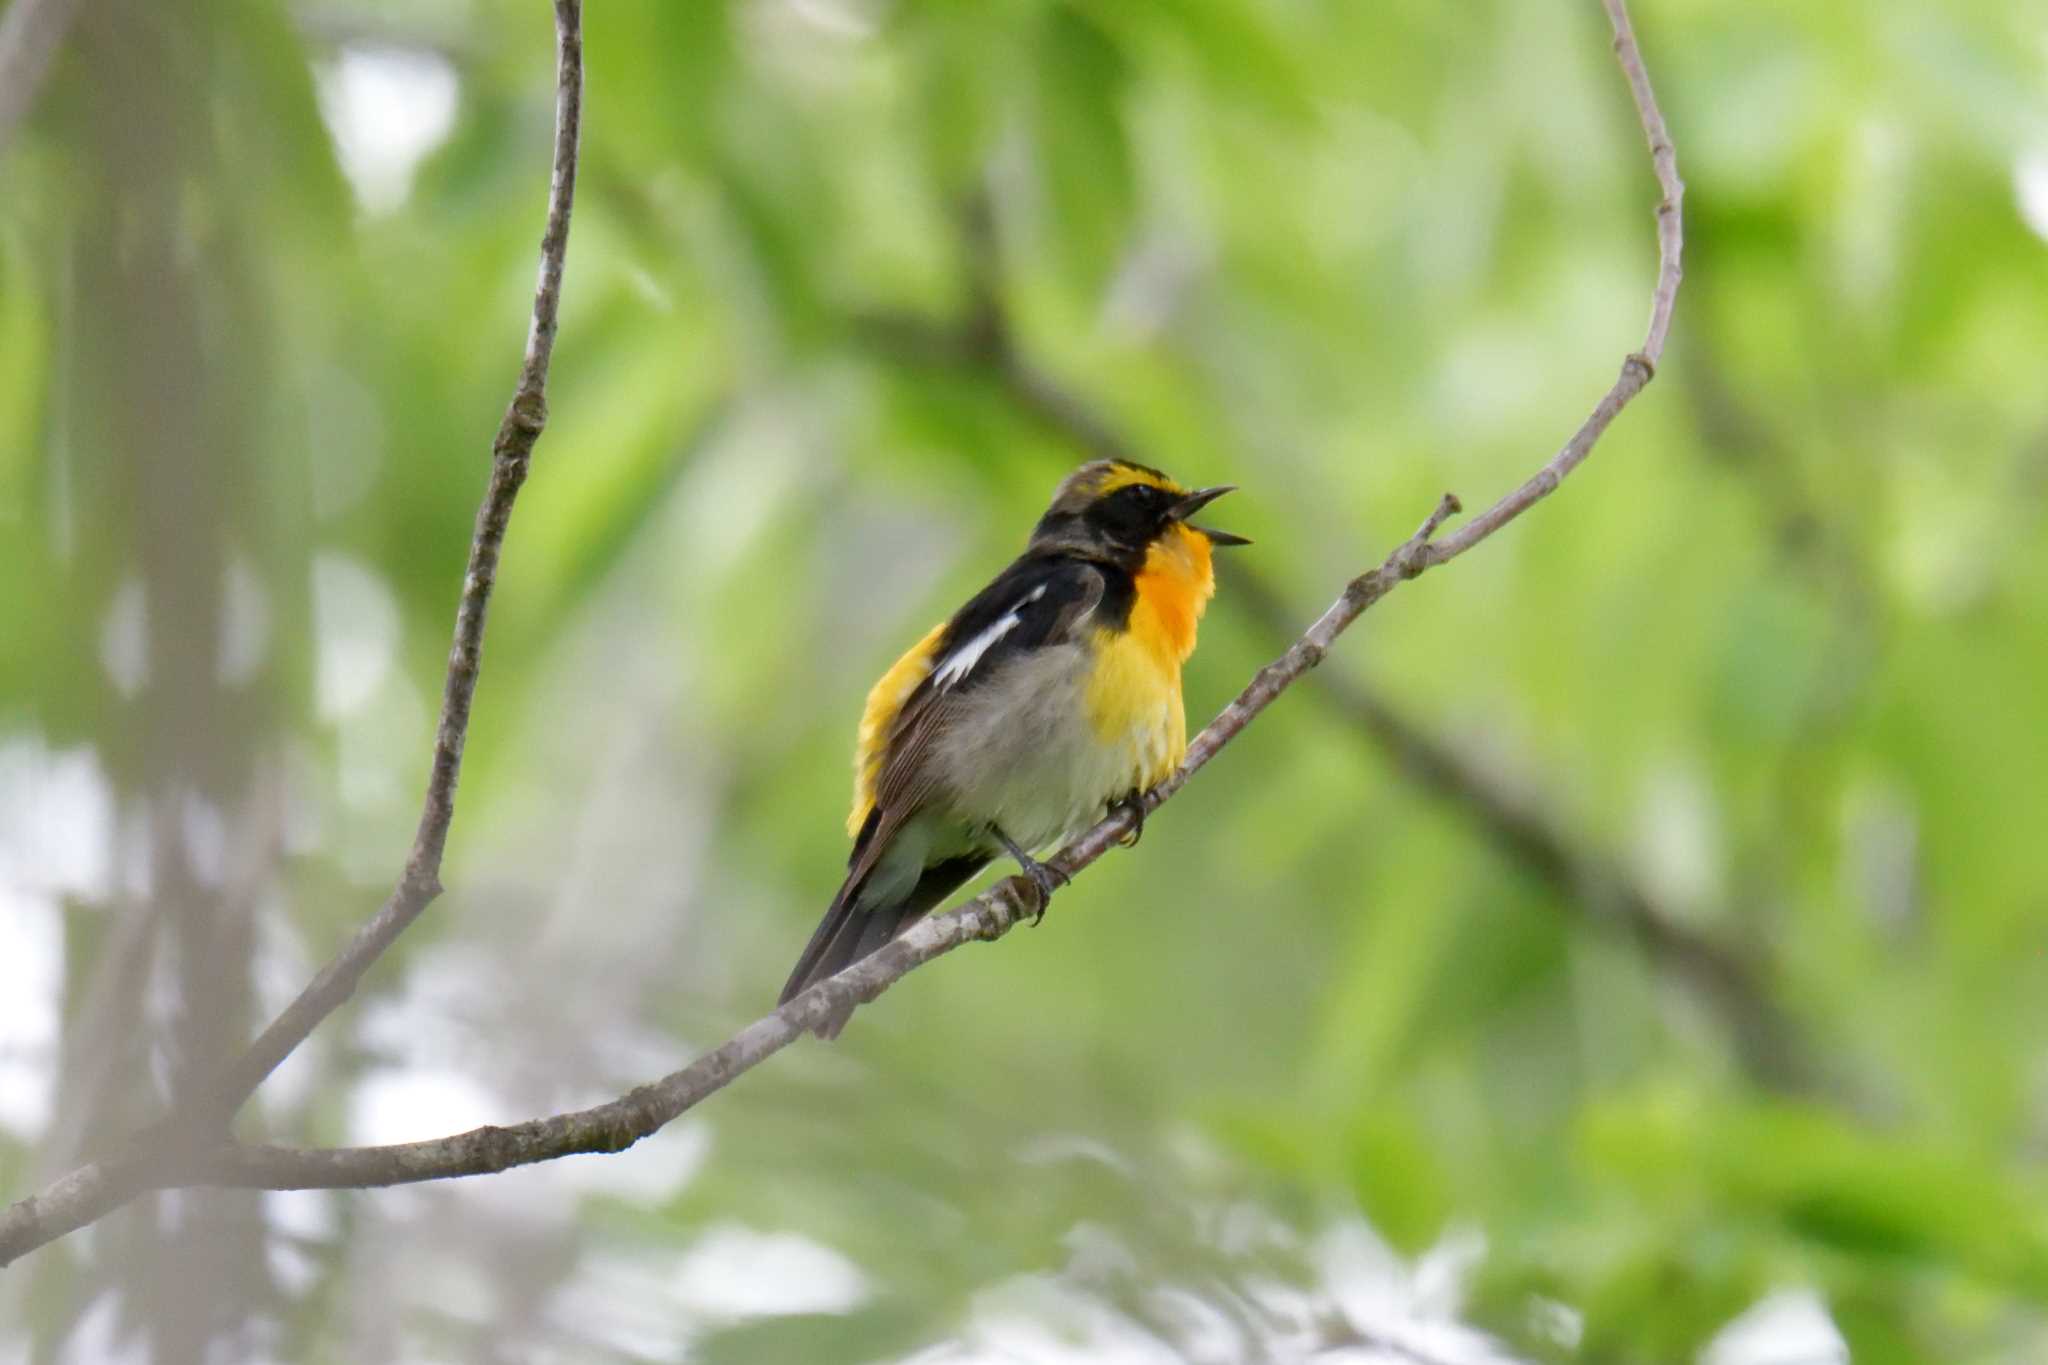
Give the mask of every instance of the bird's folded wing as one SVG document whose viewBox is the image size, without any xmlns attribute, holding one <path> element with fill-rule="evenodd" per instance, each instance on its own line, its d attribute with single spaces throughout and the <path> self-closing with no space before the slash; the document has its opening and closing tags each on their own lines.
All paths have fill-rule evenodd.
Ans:
<svg viewBox="0 0 2048 1365">
<path fill-rule="evenodd" d="M 932 741 L 959 707 L 970 704 L 973 692 L 1021 654 L 1070 641 L 1105 594 L 1106 580 L 1095 565 L 1071 558 L 1025 556 L 1011 565 L 949 620 L 934 651 L 934 666 L 893 718 L 875 794 L 885 825 L 907 819 L 929 794 L 934 779 L 927 758 Z"/>
</svg>

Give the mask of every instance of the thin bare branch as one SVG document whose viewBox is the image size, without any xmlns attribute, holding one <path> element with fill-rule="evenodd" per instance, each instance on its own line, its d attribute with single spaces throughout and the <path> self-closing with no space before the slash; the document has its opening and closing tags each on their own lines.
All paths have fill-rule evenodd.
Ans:
<svg viewBox="0 0 2048 1365">
<path fill-rule="evenodd" d="M 826 1019 L 877 997 L 909 971 L 971 941 L 993 941 L 1036 913 L 1037 888 L 1023 877 L 1010 877 L 946 914 L 926 919 L 878 952 L 800 995 L 680 1071 L 600 1106 L 505 1127 L 487 1127 L 441 1139 L 366 1148 L 308 1149 L 224 1143 L 196 1153 L 135 1154 L 79 1169 L 0 1218 L 0 1263 L 94 1219 L 145 1188 L 194 1185 L 275 1188 L 364 1188 L 487 1173 L 579 1153 L 619 1151 L 657 1130 Z M 1148 811 L 1167 800 L 1301 675 L 1321 659 L 1330 639 L 1358 612 L 1408 576 L 1436 528 L 1457 509 L 1456 499 L 1446 495 L 1422 526 L 1377 568 L 1355 580 L 1338 603 L 1281 657 L 1264 669 L 1193 742 L 1182 767 L 1146 797 Z M 1071 876 L 1116 847 L 1133 816 L 1122 808 L 1070 843 L 1051 862 Z"/>
<path fill-rule="evenodd" d="M 557 38 L 556 119 L 551 182 L 534 305 L 517 387 L 493 442 L 490 478 L 476 521 L 460 599 L 422 814 L 402 876 L 382 907 L 233 1065 L 214 1090 L 184 1100 L 177 1120 L 209 1125 L 226 1122 L 257 1087 L 330 1013 L 348 999 L 360 978 L 441 891 L 439 871 L 452 818 L 465 738 L 480 670 L 487 611 L 514 502 L 526 478 L 534 447 L 547 421 L 546 384 L 554 344 L 577 170 L 583 81 L 580 0 L 555 0 Z"/>
<path fill-rule="evenodd" d="M 74 1170 L 37 1198 L 18 1204 L 0 1218 L 0 1265 L 11 1259 L 20 1214 L 55 1204 L 90 1214 L 68 1223 L 78 1227 L 143 1189 L 135 1174 L 166 1149 L 184 1141 L 210 1141 L 270 1073 L 350 994 L 364 973 L 438 895 L 440 866 L 452 818 L 463 747 L 480 670 L 487 609 L 514 503 L 528 472 L 533 449 L 546 423 L 545 389 L 555 338 L 576 177 L 583 80 L 579 0 L 554 0 L 557 36 L 556 119 L 551 180 L 534 305 L 515 392 L 494 440 L 488 485 L 478 513 L 462 587 L 422 815 L 400 880 L 380 909 L 237 1060 L 200 1092 L 175 1096 L 170 1115 L 132 1142 L 126 1155 Z"/>
<path fill-rule="evenodd" d="M 1372 691 L 1339 675 L 1319 674 L 1317 690 L 1347 719 L 1377 739 L 1412 781 L 1452 800 L 1500 845 L 1596 920 L 1628 934 L 1659 964 L 1697 992 L 1726 1022 L 1751 1073 L 1767 1084 L 1790 1085 L 1807 1075 L 1803 1052 L 1749 956 L 1676 920 L 1610 861 L 1577 847 L 1538 804 L 1489 782 L 1456 750 L 1400 716 Z M 963 214 L 969 295 L 962 324 L 952 326 L 899 314 L 869 315 L 858 324 L 875 343 L 912 361 L 985 369 L 1022 412 L 1093 458 L 1162 463 L 1142 450 L 1090 400 L 1036 365 L 1018 337 L 1000 293 L 1000 261 L 987 197 L 978 194 Z M 1459 533 L 1468 547 L 1527 508 L 1583 459 L 1605 426 L 1654 371 L 1654 358 L 1661 354 L 1680 277 L 1677 205 L 1683 197 L 1669 143 L 1622 13 L 1615 46 L 1638 102 L 1665 196 L 1659 206 L 1660 269 L 1650 328 L 1642 353 L 1630 356 L 1621 381 L 1556 459 L 1486 514 L 1494 520 L 1477 536 L 1469 526 Z M 1277 634 L 1292 628 L 1285 606 L 1252 567 L 1234 564 L 1230 600 Z M 1421 552 L 1416 571 L 1448 559 L 1448 537 Z"/>
<path fill-rule="evenodd" d="M 826 1017 L 872 1000 L 914 968 L 968 942 L 998 939 L 1038 908 L 1034 887 L 1012 876 L 950 912 L 924 920 L 877 953 L 808 990 L 681 1071 L 596 1108 L 424 1142 L 372 1148 L 310 1150 L 223 1143 L 199 1152 L 134 1153 L 79 1169 L 0 1216 L 0 1265 L 89 1221 L 143 1188 L 184 1185 L 367 1187 L 489 1172 L 580 1152 L 619 1151 L 663 1125 L 775 1053 Z M 1319 663 L 1338 634 L 1396 586 L 1446 559 L 1434 534 L 1459 506 L 1447 493 L 1415 533 L 1373 569 L 1353 580 L 1327 611 L 1275 661 L 1265 667 L 1191 744 L 1183 766 L 1145 799 L 1147 812 L 1166 802 L 1279 695 Z M 1573 441 L 1544 468 L 1553 484 L 1583 459 L 1600 433 L 1651 376 L 1677 282 L 1676 173 L 1621 0 L 1603 0 L 1616 27 L 1616 46 L 1657 159 L 1670 210 L 1660 218 L 1660 272 L 1651 338 Z M 1123 806 L 1061 850 L 1051 863 L 1071 876 L 1100 858 L 1126 833 L 1137 814 Z M 1466 540 L 1465 549 L 1507 523 L 1543 494 L 1521 498 L 1527 485 L 1493 508 L 1487 530 Z M 574 0 L 557 1 L 573 14 Z"/>
<path fill-rule="evenodd" d="M 1677 172 L 1675 151 L 1650 85 L 1624 0 L 1602 0 L 1614 32 L 1613 48 L 1627 80 L 1649 148 L 1661 197 L 1656 208 L 1659 266 L 1646 337 L 1640 350 L 1626 357 L 1618 378 L 1566 444 L 1534 475 L 1474 519 L 1430 547 L 1425 568 L 1445 563 L 1480 543 L 1555 490 L 1565 476 L 1585 460 L 1611 421 L 1651 380 L 1661 359 L 1682 274 L 1684 185 Z"/>
<path fill-rule="evenodd" d="M 1465 756 L 1393 710 L 1376 692 L 1339 674 L 1318 672 L 1314 688 L 1342 716 L 1379 742 L 1410 781 L 1455 803 L 1493 841 L 1598 923 L 1628 935 L 1656 964 L 1693 990 L 1726 1024 L 1747 1071 L 1765 1085 L 1795 1090 L 1809 1085 L 1814 1071 L 1807 1050 L 1773 999 L 1754 958 L 1666 914 L 1649 893 L 1609 861 L 1580 847 L 1536 803 L 1487 780 Z M 1091 456 L 1158 464 L 1103 416 L 1093 404 L 1036 366 L 1015 345 L 1001 310 L 982 310 L 975 330 L 954 332 L 924 321 L 900 317 L 871 317 L 864 322 L 874 339 L 898 351 L 946 364 L 988 365 L 1020 408 Z M 1229 602 L 1275 633 L 1291 629 L 1287 608 L 1261 575 L 1248 565 L 1233 565 Z"/>
</svg>

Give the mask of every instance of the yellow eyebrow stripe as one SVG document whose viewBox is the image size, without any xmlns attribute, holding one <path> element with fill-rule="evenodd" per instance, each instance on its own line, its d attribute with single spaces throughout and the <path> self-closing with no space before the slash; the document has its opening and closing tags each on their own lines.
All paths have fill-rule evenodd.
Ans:
<svg viewBox="0 0 2048 1365">
<path fill-rule="evenodd" d="M 1119 463 L 1113 466 L 1096 487 L 1097 496 L 1107 495 L 1123 488 L 1138 485 L 1155 487 L 1170 493 L 1184 493 L 1188 491 L 1170 478 L 1148 469 Z"/>
</svg>

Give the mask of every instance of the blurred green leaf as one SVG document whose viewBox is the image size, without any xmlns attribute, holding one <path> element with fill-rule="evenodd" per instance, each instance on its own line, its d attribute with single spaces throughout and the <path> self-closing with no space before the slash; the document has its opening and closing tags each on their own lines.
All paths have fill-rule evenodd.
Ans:
<svg viewBox="0 0 2048 1365">
<path fill-rule="evenodd" d="M 1038 76 L 1033 99 L 1034 144 L 1044 200 L 1044 234 L 1070 286 L 1085 299 L 1097 298 L 1132 238 L 1138 191 L 1124 112 L 1132 75 L 1125 54 L 1095 22 L 1078 9 L 1062 4 L 1049 7 L 1038 33 L 1034 64 Z"/>
</svg>

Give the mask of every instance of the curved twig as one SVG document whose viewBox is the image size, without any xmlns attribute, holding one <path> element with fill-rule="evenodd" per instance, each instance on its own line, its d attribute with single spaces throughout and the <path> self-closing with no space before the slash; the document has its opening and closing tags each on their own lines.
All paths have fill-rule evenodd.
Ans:
<svg viewBox="0 0 2048 1365">
<path fill-rule="evenodd" d="M 225 1123 L 257 1087 L 331 1013 L 351 995 L 359 979 L 440 892 L 439 871 L 449 831 L 473 696 L 479 679 L 487 609 L 515 499 L 527 476 L 533 449 L 546 423 L 546 384 L 554 344 L 577 170 L 582 94 L 581 0 L 554 0 L 557 34 L 556 119 L 551 182 L 534 304 L 518 384 L 493 443 L 491 473 L 477 516 L 459 605 L 422 813 L 403 873 L 386 902 L 205 1095 L 188 1099 L 179 1121 Z"/>
<path fill-rule="evenodd" d="M 577 170 L 583 83 L 580 0 L 553 0 L 557 33 L 556 119 L 551 178 L 534 305 L 515 392 L 494 439 L 488 485 L 477 515 L 461 593 L 422 815 L 401 877 L 379 910 L 244 1053 L 198 1092 L 175 1096 L 167 1117 L 130 1142 L 122 1155 L 74 1169 L 36 1197 L 20 1201 L 0 1216 L 0 1266 L 39 1243 L 97 1218 L 152 1184 L 144 1175 L 181 1145 L 212 1141 L 264 1079 L 352 994 L 359 979 L 440 893 L 439 869 L 453 815 L 463 747 L 480 670 L 486 614 L 511 513 L 547 417 L 545 390 L 554 345 Z"/>
<path fill-rule="evenodd" d="M 968 942 L 999 938 L 1036 909 L 1035 887 L 1012 876 L 948 913 L 926 919 L 877 953 L 810 989 L 678 1072 L 603 1105 L 507 1127 L 488 1127 L 436 1140 L 379 1147 L 315 1150 L 225 1143 L 194 1153 L 167 1152 L 152 1162 L 138 1154 L 81 1168 L 0 1216 L 0 1264 L 90 1221 L 142 1188 L 199 1185 L 361 1188 L 486 1173 L 578 1153 L 619 1151 L 653 1132 L 799 1037 L 815 1022 L 876 997 L 914 968 Z M 1648 338 L 1576 434 L 1540 472 L 1453 536 L 1433 538 L 1459 505 L 1448 493 L 1415 533 L 1375 568 L 1353 580 L 1326 612 L 1274 662 L 1266 666 L 1191 743 L 1183 766 L 1145 799 L 1147 812 L 1164 803 L 1286 689 L 1320 662 L 1337 636 L 1393 588 L 1470 548 L 1528 509 L 1583 460 L 1616 414 L 1648 383 L 1661 352 L 1680 276 L 1682 186 L 1622 0 L 1603 0 L 1615 32 L 1615 47 L 1649 139 L 1664 199 L 1659 207 L 1660 268 Z M 1113 848 L 1137 815 L 1120 807 L 1050 860 L 1060 871 L 1075 874 Z M 574 9 L 575 0 L 557 0 L 558 11 Z"/>
</svg>

